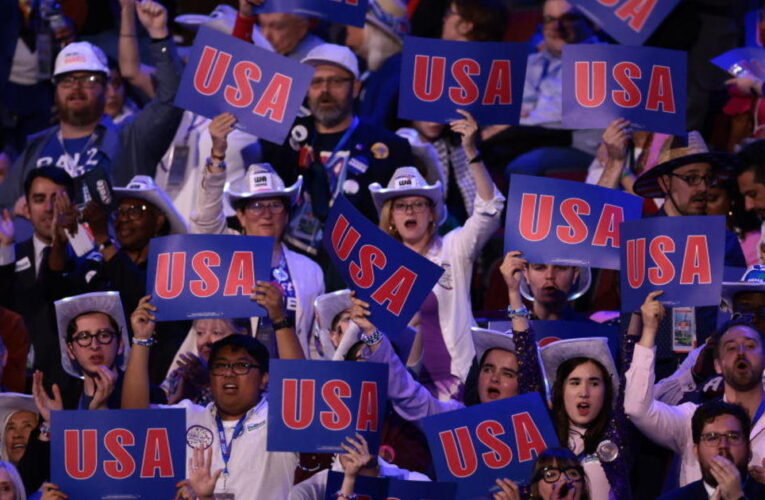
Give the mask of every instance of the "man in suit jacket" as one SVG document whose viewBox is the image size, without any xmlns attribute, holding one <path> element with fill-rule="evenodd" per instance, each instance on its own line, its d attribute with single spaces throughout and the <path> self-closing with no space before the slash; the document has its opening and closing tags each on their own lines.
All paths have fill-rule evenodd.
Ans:
<svg viewBox="0 0 765 500">
<path fill-rule="evenodd" d="M 695 500 L 712 498 L 724 500 L 759 499 L 765 497 L 765 486 L 747 475 L 747 465 L 751 456 L 750 442 L 748 438 L 751 426 L 750 418 L 741 406 L 717 400 L 698 406 L 692 418 L 692 433 L 695 452 L 698 458 L 703 478 L 664 495 L 659 500 Z M 760 411 L 765 411 L 765 403 L 760 406 Z"/>
<path fill-rule="evenodd" d="M 14 229 L 10 213 L 5 209 L 0 220 L 0 284 L 0 305 L 13 310 L 24 318 L 34 352 L 34 367 L 45 372 L 47 381 L 52 382 L 66 383 L 67 378 L 62 370 L 52 300 L 61 297 L 51 297 L 45 271 L 57 226 L 61 226 L 62 219 L 56 224 L 54 218 L 67 215 L 55 207 L 57 198 L 61 204 L 62 200 L 71 199 L 74 193 L 73 181 L 66 171 L 52 166 L 33 169 L 25 180 L 26 214 L 34 228 L 33 237 L 20 243 L 15 243 Z M 71 204 L 65 211 L 71 212 Z"/>
</svg>

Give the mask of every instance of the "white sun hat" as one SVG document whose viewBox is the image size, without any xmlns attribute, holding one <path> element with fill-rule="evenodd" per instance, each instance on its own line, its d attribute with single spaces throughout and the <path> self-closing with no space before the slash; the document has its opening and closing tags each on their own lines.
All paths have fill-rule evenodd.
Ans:
<svg viewBox="0 0 765 500">
<path fill-rule="evenodd" d="M 435 216 L 438 226 L 446 220 L 447 215 L 444 204 L 444 195 L 441 182 L 437 181 L 430 186 L 415 166 L 397 168 L 385 189 L 378 183 L 372 183 L 369 187 L 373 200 L 379 216 L 386 201 L 394 198 L 410 196 L 422 196 L 431 200 L 435 207 Z"/>
<path fill-rule="evenodd" d="M 514 353 L 516 353 L 516 349 L 511 330 L 504 332 L 476 327 L 471 327 L 471 331 L 476 353 L 476 359 L 480 362 L 486 351 L 497 348 Z"/>
<path fill-rule="evenodd" d="M 59 344 L 61 352 L 61 362 L 64 369 L 68 374 L 78 378 L 83 378 L 83 374 L 75 361 L 70 359 L 67 352 L 67 329 L 71 320 L 82 314 L 90 312 L 101 312 L 112 318 L 117 324 L 120 330 L 119 334 L 123 345 L 123 351 L 120 369 L 125 371 L 130 348 L 127 324 L 120 298 L 119 292 L 114 291 L 88 293 L 65 298 L 54 302 L 55 307 Z"/>
<path fill-rule="evenodd" d="M 244 175 L 233 181 L 225 183 L 224 194 L 232 207 L 238 200 L 245 199 L 249 200 L 279 197 L 288 197 L 291 205 L 295 205 L 299 197 L 303 181 L 301 175 L 292 186 L 286 187 L 281 178 L 269 163 L 258 163 L 250 165 Z"/>
<path fill-rule="evenodd" d="M 55 60 L 54 77 L 63 74 L 78 71 L 100 72 L 107 76 L 109 72 L 106 56 L 100 48 L 88 42 L 75 42 L 69 44 L 60 51 Z"/>
<path fill-rule="evenodd" d="M 138 175 L 133 177 L 126 187 L 114 187 L 115 198 L 118 200 L 126 198 L 133 198 L 145 201 L 151 204 L 163 213 L 167 219 L 169 224 L 171 234 L 184 234 L 188 233 L 188 227 L 184 218 L 177 209 L 164 190 L 156 185 L 152 177 L 143 175 Z"/>
</svg>

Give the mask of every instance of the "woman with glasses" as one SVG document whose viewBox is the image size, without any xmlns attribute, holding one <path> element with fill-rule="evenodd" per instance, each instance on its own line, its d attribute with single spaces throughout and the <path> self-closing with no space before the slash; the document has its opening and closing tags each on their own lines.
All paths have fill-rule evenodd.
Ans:
<svg viewBox="0 0 765 500">
<path fill-rule="evenodd" d="M 535 461 L 530 482 L 530 491 L 525 491 L 509 479 L 498 479 L 497 484 L 501 491 L 493 495 L 493 500 L 519 500 L 524 497 L 533 500 L 556 500 L 560 499 L 573 500 L 590 500 L 588 487 L 583 468 L 573 453 L 565 448 L 548 448 L 539 455 Z"/>
<path fill-rule="evenodd" d="M 227 137 L 235 127 L 236 119 L 231 113 L 223 113 L 211 121 L 209 128 L 213 144 L 203 172 L 199 194 L 191 218 L 193 232 L 208 234 L 237 234 L 272 237 L 274 242 L 271 258 L 271 282 L 261 282 L 255 288 L 253 298 L 273 313 L 268 322 L 257 321 L 253 334 L 270 348 L 272 355 L 276 355 L 274 342 L 269 341 L 273 332 L 284 327 L 294 328 L 306 357 L 309 357 L 309 341 L 313 319 L 313 302 L 324 290 L 324 278 L 321 268 L 309 258 L 288 249 L 281 240 L 289 221 L 291 209 L 298 201 L 302 184 L 302 176 L 291 186 L 287 187 L 271 165 L 266 163 L 249 165 L 244 177 L 226 184 L 225 164 L 223 160 L 227 147 Z M 228 227 L 223 210 L 223 199 L 224 195 L 234 209 L 240 232 Z M 276 296 L 283 297 L 283 307 L 269 308 L 266 303 L 274 303 Z"/>
<path fill-rule="evenodd" d="M 440 181 L 430 186 L 414 166 L 398 168 L 386 188 L 374 183 L 369 187 L 380 218 L 380 228 L 412 250 L 442 267 L 444 272 L 439 281 L 425 300 L 419 312 L 419 334 L 422 339 L 422 363 L 421 382 L 437 397 L 445 400 L 455 396 L 461 398 L 462 388 L 475 353 L 470 334 L 470 327 L 475 325 L 470 299 L 471 279 L 474 261 L 491 235 L 499 226 L 505 199 L 495 187 L 476 147 L 477 124 L 471 115 L 463 110 L 457 110 L 464 118 L 450 123 L 451 130 L 461 135 L 462 145 L 469 158 L 469 172 L 475 181 L 476 193 L 473 213 L 462 226 L 441 237 L 436 232 L 446 218 L 444 195 Z"/>
</svg>

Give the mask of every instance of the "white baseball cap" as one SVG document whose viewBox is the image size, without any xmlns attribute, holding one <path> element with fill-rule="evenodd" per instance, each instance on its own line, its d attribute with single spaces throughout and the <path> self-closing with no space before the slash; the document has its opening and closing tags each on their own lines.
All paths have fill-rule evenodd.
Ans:
<svg viewBox="0 0 765 500">
<path fill-rule="evenodd" d="M 313 48 L 300 62 L 314 66 L 321 64 L 330 64 L 338 66 L 346 70 L 352 74 L 355 79 L 359 79 L 358 61 L 356 56 L 348 47 L 329 43 L 324 43 Z"/>
<path fill-rule="evenodd" d="M 56 58 L 54 72 L 54 76 L 76 71 L 80 71 L 101 72 L 108 76 L 109 70 L 106 56 L 100 48 L 88 42 L 75 42 L 68 45 L 60 52 Z"/>
</svg>

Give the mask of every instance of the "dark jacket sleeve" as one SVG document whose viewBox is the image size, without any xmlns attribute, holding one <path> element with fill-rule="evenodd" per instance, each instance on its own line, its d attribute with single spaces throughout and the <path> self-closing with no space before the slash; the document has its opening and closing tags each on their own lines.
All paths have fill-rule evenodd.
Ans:
<svg viewBox="0 0 765 500">
<path fill-rule="evenodd" d="M 25 453 L 17 466 L 17 469 L 22 479 L 27 495 L 30 495 L 37 491 L 44 482 L 49 479 L 50 463 L 50 455 L 51 451 L 50 442 L 43 442 L 39 440 L 39 428 L 34 430 L 30 435 Z"/>
</svg>

